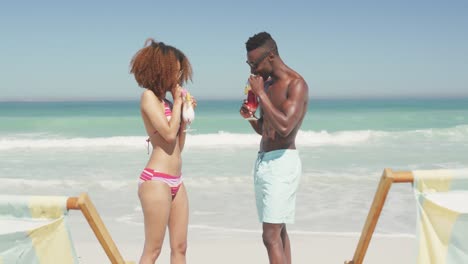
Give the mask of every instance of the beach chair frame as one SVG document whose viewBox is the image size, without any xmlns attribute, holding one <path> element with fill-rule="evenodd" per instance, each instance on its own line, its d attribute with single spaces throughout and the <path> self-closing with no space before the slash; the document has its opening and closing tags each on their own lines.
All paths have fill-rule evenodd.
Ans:
<svg viewBox="0 0 468 264">
<path fill-rule="evenodd" d="M 67 210 L 80 210 L 83 214 L 101 245 L 112 264 L 134 264 L 134 262 L 125 262 L 120 253 L 103 222 L 90 198 L 87 193 L 83 193 L 78 197 L 69 197 L 67 200 Z"/>
<path fill-rule="evenodd" d="M 386 199 L 388 193 L 393 183 L 413 183 L 414 179 L 412 172 L 408 171 L 401 171 L 397 172 L 387 168 L 384 170 L 376 191 L 374 198 L 364 226 L 362 231 L 361 236 L 353 257 L 352 261 L 345 261 L 345 264 L 362 264 L 363 261 L 379 218 Z"/>
</svg>

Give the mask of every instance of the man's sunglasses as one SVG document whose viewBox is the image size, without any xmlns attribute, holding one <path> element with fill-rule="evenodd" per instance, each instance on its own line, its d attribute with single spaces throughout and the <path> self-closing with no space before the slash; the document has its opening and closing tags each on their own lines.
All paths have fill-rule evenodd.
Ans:
<svg viewBox="0 0 468 264">
<path fill-rule="evenodd" d="M 261 62 L 275 49 L 273 48 L 269 50 L 260 56 L 256 61 L 252 62 L 251 62 L 247 60 L 246 59 L 246 63 L 253 69 L 256 69 Z"/>
</svg>

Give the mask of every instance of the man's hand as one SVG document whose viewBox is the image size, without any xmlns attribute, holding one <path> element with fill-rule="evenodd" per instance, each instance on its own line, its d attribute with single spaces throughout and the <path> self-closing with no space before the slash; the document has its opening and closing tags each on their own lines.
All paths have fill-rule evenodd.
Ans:
<svg viewBox="0 0 468 264">
<path fill-rule="evenodd" d="M 240 114 L 244 119 L 253 117 L 253 112 L 247 104 L 247 100 L 244 100 L 242 105 L 240 109 Z"/>
<path fill-rule="evenodd" d="M 258 96 L 262 93 L 264 92 L 264 82 L 263 77 L 262 77 L 258 75 L 251 75 L 248 80 L 250 84 L 252 92 L 256 95 Z"/>
</svg>

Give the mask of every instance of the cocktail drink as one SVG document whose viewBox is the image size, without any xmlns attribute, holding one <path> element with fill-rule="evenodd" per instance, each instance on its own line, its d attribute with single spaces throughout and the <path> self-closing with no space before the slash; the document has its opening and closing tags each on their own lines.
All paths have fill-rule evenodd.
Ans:
<svg viewBox="0 0 468 264">
<path fill-rule="evenodd" d="M 245 95 L 247 95 L 246 105 L 247 105 L 249 111 L 252 112 L 252 117 L 246 118 L 246 120 L 256 120 L 255 113 L 257 109 L 259 104 L 257 96 L 252 92 L 251 87 L 249 81 L 247 81 L 245 87 L 244 91 Z"/>
<path fill-rule="evenodd" d="M 184 122 L 187 123 L 188 129 L 185 130 L 187 131 L 192 130 L 190 130 L 190 126 L 195 117 L 195 113 L 193 107 L 193 100 L 191 94 L 185 89 L 183 89 L 182 92 L 183 100 L 182 113 L 182 117 Z"/>
</svg>

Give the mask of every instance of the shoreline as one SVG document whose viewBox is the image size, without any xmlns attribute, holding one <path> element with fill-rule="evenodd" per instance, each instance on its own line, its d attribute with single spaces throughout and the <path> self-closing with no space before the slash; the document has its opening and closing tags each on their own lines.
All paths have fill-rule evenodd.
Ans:
<svg viewBox="0 0 468 264">
<path fill-rule="evenodd" d="M 261 235 L 252 233 L 244 234 L 227 233 L 216 238 L 204 239 L 202 232 L 192 231 L 188 243 L 187 262 L 196 264 L 200 263 L 207 264 L 221 263 L 225 264 L 244 263 L 269 263 L 266 251 L 261 240 Z M 351 260 L 360 236 L 342 235 L 336 234 L 312 235 L 290 234 L 292 249 L 292 263 L 343 263 L 347 260 Z M 416 243 L 415 237 L 389 236 L 376 234 L 372 239 L 367 252 L 364 263 L 373 263 L 386 264 L 394 263 L 405 264 L 414 263 L 416 252 Z M 96 239 L 82 241 L 75 241 L 75 246 L 81 263 L 107 263 L 108 259 Z M 119 240 L 115 242 L 125 260 L 138 262 L 144 241 L 138 243 Z M 170 263 L 170 250 L 167 234 L 158 263 Z"/>
</svg>

